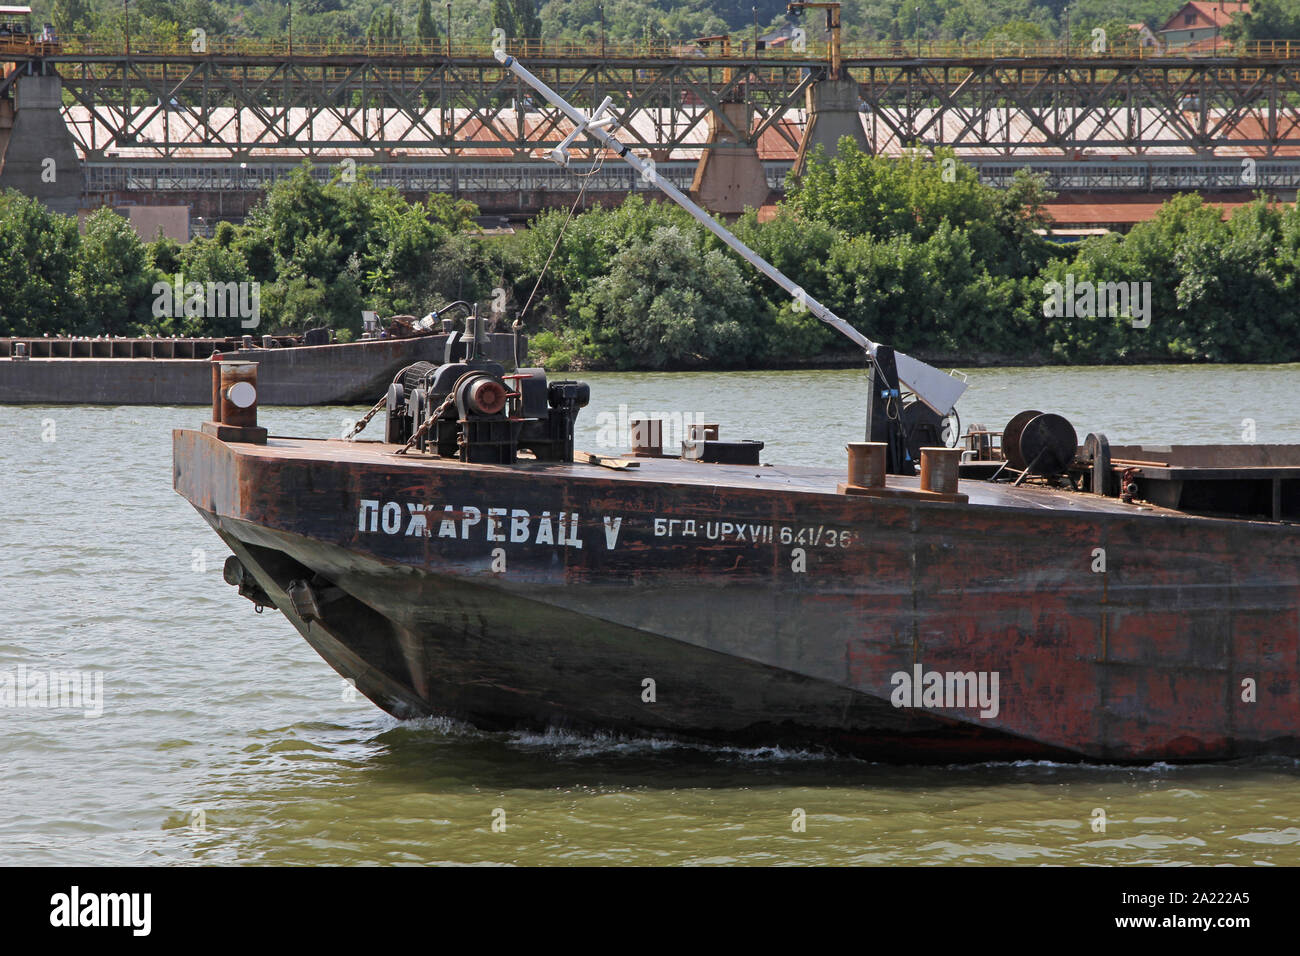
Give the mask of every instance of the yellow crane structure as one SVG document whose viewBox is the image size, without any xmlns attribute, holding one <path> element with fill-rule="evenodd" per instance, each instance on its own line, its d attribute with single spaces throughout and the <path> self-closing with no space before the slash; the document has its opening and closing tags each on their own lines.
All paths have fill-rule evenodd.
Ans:
<svg viewBox="0 0 1300 956">
<path fill-rule="evenodd" d="M 798 13 L 805 9 L 824 9 L 826 13 L 826 26 L 830 36 L 830 58 L 829 79 L 837 80 L 842 78 L 841 25 L 840 13 L 841 3 L 831 2 L 796 0 L 787 4 L 787 12 Z"/>
</svg>

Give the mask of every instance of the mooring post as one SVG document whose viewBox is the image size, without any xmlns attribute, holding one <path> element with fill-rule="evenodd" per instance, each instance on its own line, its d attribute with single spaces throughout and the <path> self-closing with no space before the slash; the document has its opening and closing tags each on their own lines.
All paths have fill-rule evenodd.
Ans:
<svg viewBox="0 0 1300 956">
<path fill-rule="evenodd" d="M 962 452 L 961 448 L 933 447 L 923 447 L 920 451 L 920 485 L 922 491 L 954 496 L 958 492 L 959 466 Z"/>
</svg>

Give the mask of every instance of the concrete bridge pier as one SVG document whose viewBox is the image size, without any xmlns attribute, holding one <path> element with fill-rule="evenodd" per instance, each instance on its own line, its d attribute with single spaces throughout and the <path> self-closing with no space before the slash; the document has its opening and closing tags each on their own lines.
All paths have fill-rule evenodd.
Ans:
<svg viewBox="0 0 1300 956">
<path fill-rule="evenodd" d="M 795 176 L 802 175 L 809 155 L 820 145 L 824 145 L 828 157 L 835 157 L 839 140 L 845 136 L 850 136 L 865 153 L 869 151 L 868 141 L 863 127 L 859 105 L 860 96 L 859 85 L 853 78 L 825 79 L 812 83 L 806 91 L 807 123 L 793 170 Z"/>
<path fill-rule="evenodd" d="M 736 136 L 715 112 L 710 112 L 708 139 L 695 174 L 690 193 L 692 199 L 712 213 L 724 216 L 739 216 L 747 206 L 757 209 L 767 202 L 769 191 L 766 175 L 755 143 L 748 143 Z M 751 109 L 744 102 L 728 102 L 721 104 L 722 113 L 735 129 L 747 132 L 752 128 Z"/>
<path fill-rule="evenodd" d="M 12 99 L 0 96 L 0 189 L 13 188 L 29 196 L 39 199 L 52 211 L 75 216 L 80 204 L 83 186 L 82 171 L 72 136 L 62 116 L 62 81 L 58 75 L 25 74 L 15 81 Z"/>
</svg>

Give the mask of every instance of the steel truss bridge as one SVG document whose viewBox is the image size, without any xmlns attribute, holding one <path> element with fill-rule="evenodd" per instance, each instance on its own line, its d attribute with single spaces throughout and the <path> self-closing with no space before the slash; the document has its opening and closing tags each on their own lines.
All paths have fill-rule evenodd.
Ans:
<svg viewBox="0 0 1300 956">
<path fill-rule="evenodd" d="M 68 43 L 58 49 L 0 52 L 13 67 L 0 81 L 0 99 L 27 73 L 61 77 L 65 120 L 86 163 L 88 192 L 130 190 L 147 181 L 152 190 L 257 189 L 305 158 L 329 164 L 345 156 L 387 167 L 394 184 L 422 190 L 426 182 L 472 191 L 512 177 L 519 189 L 577 189 L 574 177 L 541 172 L 542 158 L 571 128 L 551 106 L 538 102 L 498 65 L 485 44 L 433 49 L 405 46 L 346 49 L 246 44 L 237 49 L 139 48 L 128 53 Z M 844 69 L 859 85 L 868 143 L 877 153 L 950 146 L 995 183 L 1020 166 L 1048 169 L 1057 189 L 1295 188 L 1300 182 L 1300 50 L 1286 46 L 1241 55 L 1051 54 L 1008 56 L 958 50 L 911 57 L 899 51 L 845 51 Z M 621 122 L 620 140 L 666 163 L 694 163 L 712 124 L 742 149 L 759 145 L 771 183 L 778 188 L 803 132 L 806 90 L 828 72 L 825 50 L 737 55 L 617 46 L 599 49 L 512 46 L 536 74 L 573 102 L 593 107 L 608 95 Z M 723 104 L 746 103 L 747 124 Z M 1252 179 L 1241 179 L 1242 157 L 1253 159 Z"/>
<path fill-rule="evenodd" d="M 118 148 L 149 148 L 158 159 L 200 147 L 227 151 L 228 157 L 262 150 L 307 156 L 360 145 L 375 151 L 433 148 L 453 156 L 488 150 L 519 160 L 559 142 L 567 127 L 550 105 L 536 103 L 489 55 L 447 56 L 348 53 L 283 56 L 239 54 L 62 53 L 30 58 L 0 82 L 0 95 L 27 70 L 59 73 L 69 104 L 84 108 L 93 123 L 76 134 L 87 156 Z M 845 58 L 845 68 L 861 87 L 861 106 L 877 141 L 993 151 L 1008 158 L 1028 150 L 1122 149 L 1138 155 L 1154 149 L 1210 150 L 1226 146 L 1255 147 L 1265 156 L 1300 143 L 1300 58 L 1266 57 Z M 827 70 L 819 57 L 539 57 L 528 66 L 571 101 L 594 105 L 611 95 L 630 144 L 659 151 L 698 146 L 698 134 L 710 112 L 741 141 L 753 142 L 770 129 L 798 147 L 779 121 L 804 106 L 804 90 Z M 722 102 L 748 103 L 753 118 L 749 129 L 735 129 L 720 115 Z M 143 137 L 151 123 L 161 126 L 159 140 Z M 322 126 L 336 134 L 320 138 Z"/>
</svg>

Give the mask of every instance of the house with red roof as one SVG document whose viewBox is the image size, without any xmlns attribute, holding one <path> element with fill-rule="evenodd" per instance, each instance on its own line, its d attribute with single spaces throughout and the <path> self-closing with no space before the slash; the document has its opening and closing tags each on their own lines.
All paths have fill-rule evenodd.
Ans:
<svg viewBox="0 0 1300 956">
<path fill-rule="evenodd" d="M 1151 29 L 1144 23 L 1138 23 L 1128 24 L 1128 29 L 1136 38 L 1140 48 L 1152 50 L 1159 50 L 1161 47 L 1161 41 Z"/>
<path fill-rule="evenodd" d="M 1166 49 L 1176 49 L 1215 40 L 1221 35 L 1221 31 L 1239 14 L 1248 15 L 1251 11 L 1251 4 L 1247 2 L 1189 2 L 1179 9 L 1161 28 L 1158 32 Z"/>
</svg>

